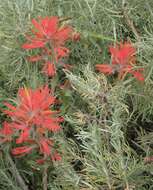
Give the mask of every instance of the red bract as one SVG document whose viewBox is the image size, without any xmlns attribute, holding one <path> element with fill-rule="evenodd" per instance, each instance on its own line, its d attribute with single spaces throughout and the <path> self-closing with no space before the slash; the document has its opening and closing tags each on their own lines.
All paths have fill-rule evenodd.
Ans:
<svg viewBox="0 0 153 190">
<path fill-rule="evenodd" d="M 23 146 L 21 147 L 19 147 L 12 149 L 12 154 L 15 155 L 19 155 L 29 153 L 33 148 L 34 147 Z"/>
<path fill-rule="evenodd" d="M 53 77 L 56 73 L 56 71 L 54 63 L 52 63 L 49 61 L 47 61 L 44 66 L 42 70 L 47 76 L 49 76 Z"/>
<path fill-rule="evenodd" d="M 111 65 L 103 64 L 97 64 L 96 67 L 96 69 L 105 74 L 109 74 L 108 75 L 113 73 L 114 71 L 112 66 Z"/>
<path fill-rule="evenodd" d="M 117 72 L 120 79 L 124 77 L 127 73 L 131 73 L 136 79 L 140 81 L 144 81 L 144 77 L 142 73 L 143 69 L 142 68 L 138 69 L 135 69 L 134 66 L 136 64 L 136 60 L 135 53 L 136 55 L 136 50 L 132 45 L 131 43 L 127 42 L 123 43 L 125 44 L 120 43 L 120 45 L 116 45 L 115 47 L 111 47 L 109 48 L 111 55 L 112 59 L 112 63 L 111 65 L 107 64 L 98 64 L 96 65 L 96 69 L 101 72 L 108 75 L 113 74 Z"/>
<path fill-rule="evenodd" d="M 36 41 L 36 39 L 34 40 L 35 39 L 31 39 L 31 43 L 27 43 L 22 46 L 22 48 L 26 49 L 30 49 L 41 48 L 45 46 L 45 42 L 40 41 Z"/>
<path fill-rule="evenodd" d="M 28 61 L 32 62 L 36 62 L 42 60 L 44 58 L 40 55 L 35 55 L 37 56 L 30 56 L 28 59 Z"/>
<path fill-rule="evenodd" d="M 33 23 L 34 29 L 32 30 L 33 36 L 34 37 L 27 37 L 27 40 L 30 42 L 23 44 L 22 48 L 23 47 L 25 49 L 31 49 L 44 47 L 48 42 L 50 46 L 54 48 L 54 47 L 58 47 L 63 46 L 66 41 L 71 37 L 73 31 L 71 27 L 69 26 L 65 26 L 59 27 L 59 18 L 57 17 L 46 17 L 44 18 L 39 18 L 38 21 L 35 19 L 32 20 L 32 25 Z"/>
<path fill-rule="evenodd" d="M 112 64 L 116 64 L 123 65 L 121 64 L 125 65 L 134 64 L 135 62 L 136 49 L 133 47 L 131 43 L 127 42 L 123 43 L 125 44 L 120 43 L 120 45 L 116 45 L 115 47 L 111 46 L 109 49 L 110 52 L 112 57 Z"/>
<path fill-rule="evenodd" d="M 47 125 L 47 129 L 49 124 L 50 128 L 50 130 L 56 125 L 57 125 L 56 121 L 53 121 L 55 120 L 50 118 L 54 117 L 54 115 L 52 111 L 50 111 L 50 106 L 54 104 L 55 102 L 55 98 L 51 95 L 50 91 L 46 85 L 46 87 L 33 90 L 25 88 L 21 88 L 18 92 L 18 105 L 16 106 L 12 106 L 11 104 L 5 103 L 5 105 L 10 109 L 3 112 L 7 113 L 14 121 L 21 125 L 24 123 L 26 126 L 30 124 L 35 124 L 45 128 Z"/>
<path fill-rule="evenodd" d="M 40 50 L 40 54 L 38 55 L 32 56 L 27 59 L 32 62 L 43 61 L 45 64 L 43 68 L 43 73 L 44 73 L 48 76 L 54 77 L 53 76 L 55 75 L 56 71 L 56 64 L 63 58 L 68 56 L 70 51 L 69 50 L 69 49 L 65 47 L 65 43 L 69 40 L 75 40 L 75 41 L 79 40 L 80 36 L 81 35 L 73 31 L 72 27 L 62 24 L 62 26 L 60 20 L 58 17 L 52 16 L 54 17 L 48 17 L 42 18 L 40 16 L 37 20 L 35 19 L 32 20 L 33 29 L 32 30 L 32 36 L 26 36 L 27 40 L 28 41 L 24 44 L 22 46 L 23 49 L 29 49 L 27 50 L 39 48 Z"/>
<path fill-rule="evenodd" d="M 33 90 L 29 88 L 23 88 L 19 89 L 18 94 L 18 98 L 15 105 L 8 103 L 4 103 L 8 110 L 4 110 L 4 113 L 11 117 L 12 121 L 11 123 L 4 123 L 3 128 L 0 132 L 0 135 L 4 135 L 5 142 L 11 134 L 16 140 L 16 144 L 21 144 L 25 143 L 29 146 L 24 146 L 12 149 L 12 153 L 15 155 L 20 155 L 28 153 L 35 148 L 40 148 L 40 152 L 48 156 L 52 156 L 52 152 L 50 150 L 53 146 L 53 142 L 47 138 L 46 134 L 50 132 L 56 132 L 61 129 L 60 124 L 64 119 L 60 117 L 56 117 L 56 115 L 60 111 L 53 111 L 49 108 L 55 104 L 56 100 L 47 86 Z"/>
<path fill-rule="evenodd" d="M 42 138 L 40 142 L 40 149 L 43 154 L 49 156 L 51 153 L 51 145 L 52 147 L 53 143 L 47 139 L 43 138 Z"/>
<path fill-rule="evenodd" d="M 61 48 L 56 48 L 54 49 L 54 53 L 56 56 L 57 60 L 61 59 L 59 58 L 67 57 L 69 55 L 69 51 L 70 52 L 68 48 L 63 47 Z"/>
</svg>

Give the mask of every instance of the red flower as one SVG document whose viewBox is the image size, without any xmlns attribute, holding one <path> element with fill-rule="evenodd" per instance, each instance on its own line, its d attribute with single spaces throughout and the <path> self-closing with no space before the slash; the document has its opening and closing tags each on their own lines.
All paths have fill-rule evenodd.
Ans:
<svg viewBox="0 0 153 190">
<path fill-rule="evenodd" d="M 105 74 L 109 74 L 107 75 L 114 74 L 116 71 L 119 75 L 119 78 L 123 78 L 127 73 L 131 73 L 136 79 L 140 81 L 144 81 L 144 77 L 142 73 L 141 73 L 143 69 L 136 69 L 134 68 L 134 64 L 136 64 L 136 57 L 135 59 L 136 49 L 128 42 L 123 43 L 125 44 L 120 43 L 120 45 L 116 45 L 115 47 L 110 47 L 110 51 L 112 58 L 112 63 L 111 65 L 107 64 L 97 64 L 96 67 L 97 70 Z"/>
<path fill-rule="evenodd" d="M 25 88 L 21 88 L 18 92 L 18 96 L 19 100 L 17 106 L 12 106 L 11 104 L 5 103 L 5 105 L 10 109 L 3 111 L 6 113 L 11 117 L 13 121 L 15 121 L 18 125 L 23 130 L 29 125 L 36 125 L 45 129 L 53 131 L 61 129 L 60 128 L 58 118 L 55 117 L 55 112 L 50 111 L 50 106 L 54 104 L 55 102 L 55 98 L 51 95 L 50 91 L 47 86 L 46 87 L 33 90 Z"/>
<path fill-rule="evenodd" d="M 120 45 L 117 45 L 114 47 L 111 46 L 109 49 L 110 52 L 112 57 L 112 64 L 119 64 L 123 65 L 121 64 L 125 65 L 134 64 L 135 62 L 135 58 L 136 50 L 132 45 L 131 43 L 127 42 L 123 43 L 125 44 L 120 43 Z"/>
<path fill-rule="evenodd" d="M 33 147 L 23 146 L 21 147 L 19 147 L 12 149 L 12 154 L 15 155 L 19 155 L 23 154 L 28 153 L 33 149 Z"/>
<path fill-rule="evenodd" d="M 26 36 L 27 40 L 28 41 L 24 44 L 22 46 L 23 49 L 31 49 L 40 48 L 41 50 L 40 54 L 38 55 L 32 56 L 27 59 L 31 62 L 43 61 L 45 63 L 42 70 L 47 76 L 49 76 L 53 77 L 56 73 L 56 69 L 54 65 L 55 65 L 61 61 L 60 59 L 68 56 L 70 52 L 68 48 L 64 47 L 65 43 L 66 42 L 70 39 L 71 40 L 79 40 L 80 36 L 79 34 L 74 32 L 72 28 L 72 27 L 65 25 L 60 26 L 60 20 L 59 18 L 54 16 L 55 17 L 47 17 L 43 18 L 39 17 L 37 20 L 35 19 L 32 20 L 33 27 L 32 32 L 33 36 Z"/>
<path fill-rule="evenodd" d="M 21 88 L 18 92 L 18 100 L 16 101 L 16 105 L 8 104 L 10 103 L 5 103 L 5 106 L 9 109 L 3 111 L 12 118 L 12 123 L 3 123 L 3 127 L 0 131 L 0 137 L 2 136 L 1 142 L 5 142 L 12 138 L 13 134 L 16 139 L 16 144 L 26 143 L 26 146 L 23 146 L 12 149 L 12 154 L 17 155 L 22 155 L 26 154 L 30 152 L 35 148 L 40 148 L 40 152 L 44 154 L 45 158 L 44 162 L 51 157 L 52 153 L 51 149 L 53 148 L 53 141 L 48 138 L 47 134 L 50 132 L 58 132 L 61 128 L 59 123 L 63 122 L 63 117 L 55 117 L 60 111 L 52 111 L 49 107 L 55 104 L 56 100 L 47 86 L 40 88 L 34 90 L 26 88 Z"/>
<path fill-rule="evenodd" d="M 34 37 L 27 37 L 28 43 L 23 44 L 22 48 L 27 49 L 41 48 L 44 47 L 48 42 L 50 44 L 52 48 L 63 46 L 66 41 L 70 38 L 73 30 L 72 29 L 70 26 L 65 26 L 59 27 L 59 18 L 57 17 L 47 17 L 43 18 L 39 18 L 38 21 L 34 19 L 33 18 L 32 23 L 34 27 L 34 29 L 32 30 Z"/>
</svg>

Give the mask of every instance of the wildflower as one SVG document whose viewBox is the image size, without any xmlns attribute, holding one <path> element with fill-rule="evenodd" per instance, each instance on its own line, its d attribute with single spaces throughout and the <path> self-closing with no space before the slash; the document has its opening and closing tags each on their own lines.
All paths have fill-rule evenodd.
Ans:
<svg viewBox="0 0 153 190">
<path fill-rule="evenodd" d="M 17 121 L 16 122 L 20 127 L 20 129 L 24 130 L 24 128 L 30 124 L 32 124 L 37 125 L 46 129 L 53 130 L 54 132 L 57 128 L 59 130 L 60 128 L 58 124 L 58 119 L 54 117 L 55 113 L 55 112 L 50 110 L 50 106 L 54 104 L 55 102 L 55 98 L 51 95 L 50 91 L 46 85 L 46 87 L 40 88 L 33 90 L 25 88 L 21 88 L 18 92 L 18 98 L 19 100 L 17 106 L 14 106 L 8 103 L 4 104 L 10 109 L 3 111 L 11 117 L 13 121 Z"/>
<path fill-rule="evenodd" d="M 47 135 L 50 132 L 58 132 L 61 128 L 59 123 L 63 122 L 63 117 L 55 117 L 60 111 L 53 111 L 49 108 L 56 103 L 56 100 L 47 86 L 45 86 L 34 90 L 29 88 L 20 88 L 18 92 L 18 100 L 16 101 L 16 105 L 11 104 L 6 102 L 5 105 L 8 109 L 3 111 L 13 120 L 10 123 L 4 122 L 3 127 L 0 131 L 0 138 L 2 135 L 2 142 L 10 141 L 14 136 L 16 144 L 20 144 L 21 146 L 12 149 L 12 154 L 16 156 L 19 155 L 24 155 L 30 153 L 34 149 L 40 150 L 39 152 L 44 155 L 45 159 L 44 161 L 47 160 L 47 156 L 50 159 L 52 155 L 52 151 L 54 143 Z M 22 146 L 23 143 L 27 145 L 26 146 Z M 40 159 L 40 163 L 41 161 L 43 159 Z M 58 156 L 57 159 L 58 161 Z"/>
<path fill-rule="evenodd" d="M 73 31 L 72 27 L 65 25 L 60 26 L 60 20 L 58 17 L 52 16 L 54 17 L 48 17 L 42 18 L 40 16 L 37 20 L 35 19 L 32 20 L 33 29 L 32 30 L 32 36 L 26 36 L 27 42 L 22 45 L 22 48 L 25 49 L 29 50 L 39 48 L 40 50 L 39 54 L 37 55 L 32 56 L 28 58 L 28 61 L 32 62 L 43 61 L 44 65 L 42 70 L 47 76 L 54 77 L 56 73 L 56 67 L 57 63 L 60 63 L 62 58 L 68 57 L 70 51 L 69 49 L 65 47 L 65 43 L 69 40 L 71 40 L 76 41 L 80 39 L 80 34 Z"/>
<path fill-rule="evenodd" d="M 32 21 L 34 28 L 32 31 L 34 37 L 27 37 L 28 43 L 23 44 L 22 48 L 27 49 L 32 49 L 45 47 L 45 46 L 48 42 L 49 44 L 52 48 L 57 47 L 63 46 L 66 41 L 71 37 L 72 29 L 70 26 L 65 26 L 59 27 L 59 18 L 54 16 L 55 17 L 51 17 L 39 18 L 38 21 L 34 19 Z"/>
<path fill-rule="evenodd" d="M 111 46 L 109 49 L 110 52 L 112 57 L 112 64 L 127 65 L 131 64 L 135 64 L 136 62 L 135 58 L 136 50 L 132 45 L 131 43 L 127 42 L 123 43 L 125 44 L 120 43 L 120 45 L 117 45 L 114 47 Z"/>
<path fill-rule="evenodd" d="M 96 67 L 97 70 L 105 74 L 109 75 L 113 74 L 117 72 L 120 79 L 121 78 L 122 78 L 128 73 L 132 74 L 136 79 L 140 81 L 144 81 L 144 77 L 142 73 L 140 73 L 144 70 L 142 68 L 138 69 L 135 69 L 134 66 L 136 64 L 136 60 L 135 53 L 136 55 L 136 50 L 132 45 L 131 43 L 127 42 L 123 43 L 125 44 L 120 43 L 120 45 L 116 45 L 115 47 L 110 47 L 109 50 L 111 54 L 112 58 L 112 63 L 111 65 L 107 64 L 97 64 Z"/>
</svg>

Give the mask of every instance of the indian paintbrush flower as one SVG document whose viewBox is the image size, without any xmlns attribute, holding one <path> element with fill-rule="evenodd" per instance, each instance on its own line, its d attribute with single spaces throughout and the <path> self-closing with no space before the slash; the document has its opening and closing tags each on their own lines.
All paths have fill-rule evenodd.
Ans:
<svg viewBox="0 0 153 190">
<path fill-rule="evenodd" d="M 56 72 L 56 67 L 58 62 L 62 62 L 60 60 L 65 57 L 69 55 L 70 51 L 69 49 L 65 47 L 65 43 L 69 40 L 73 40 L 76 41 L 80 39 L 80 34 L 75 32 L 71 26 L 63 24 L 61 26 L 60 20 L 58 17 L 55 16 L 51 17 L 47 17 L 43 18 L 39 17 L 36 21 L 36 19 L 32 19 L 32 23 L 33 27 L 32 32 L 32 36 L 26 36 L 27 40 L 27 42 L 22 45 L 22 48 L 25 49 L 30 50 L 38 48 L 40 49 L 40 54 L 34 56 L 30 56 L 28 60 L 32 62 L 43 61 L 44 63 L 43 71 L 47 76 L 51 76 L 51 77 L 55 76 Z"/>
<path fill-rule="evenodd" d="M 97 64 L 96 67 L 97 70 L 105 74 L 109 75 L 113 74 L 117 72 L 120 79 L 122 78 L 128 73 L 132 74 L 136 79 L 140 81 L 144 81 L 144 77 L 142 73 L 143 69 L 141 68 L 135 69 L 136 61 L 136 50 L 132 45 L 131 43 L 127 42 L 123 43 L 120 43 L 118 46 L 118 44 L 113 47 L 111 46 L 109 49 L 112 59 L 112 64 Z"/>
<path fill-rule="evenodd" d="M 23 155 L 30 152 L 34 149 L 39 150 L 40 154 L 46 155 L 51 158 L 54 157 L 53 153 L 54 141 L 50 138 L 49 138 L 48 134 L 55 133 L 61 129 L 60 124 L 64 118 L 55 116 L 60 112 L 58 111 L 54 111 L 49 108 L 55 105 L 56 99 L 52 94 L 51 90 L 49 90 L 48 86 L 45 86 L 34 90 L 29 88 L 20 88 L 18 92 L 18 97 L 16 105 L 13 105 L 9 103 L 4 103 L 7 108 L 3 111 L 11 118 L 11 122 L 8 123 L 4 122 L 3 127 L 0 131 L 0 136 L 2 136 L 1 142 L 8 141 L 14 138 L 17 145 L 21 145 L 20 146 L 12 149 L 12 154 L 17 155 Z"/>
</svg>

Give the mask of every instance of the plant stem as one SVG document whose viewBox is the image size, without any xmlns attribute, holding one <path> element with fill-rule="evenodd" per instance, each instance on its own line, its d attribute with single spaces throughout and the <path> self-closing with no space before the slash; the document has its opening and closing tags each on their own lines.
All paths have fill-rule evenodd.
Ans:
<svg viewBox="0 0 153 190">
<path fill-rule="evenodd" d="M 28 188 L 20 174 L 16 167 L 16 166 L 10 155 L 8 154 L 7 156 L 9 157 L 7 157 L 11 166 L 11 171 L 14 177 L 15 177 L 18 184 L 21 188 L 23 190 L 28 190 Z"/>
<path fill-rule="evenodd" d="M 46 166 L 44 167 L 43 176 L 42 182 L 43 184 L 43 190 L 47 190 L 47 182 L 48 174 L 47 176 L 48 166 Z"/>
</svg>

